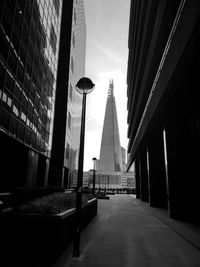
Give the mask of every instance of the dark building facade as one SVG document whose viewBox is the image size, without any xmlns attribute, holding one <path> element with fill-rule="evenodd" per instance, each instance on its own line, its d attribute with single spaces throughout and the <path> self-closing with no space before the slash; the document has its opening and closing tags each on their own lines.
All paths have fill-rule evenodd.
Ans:
<svg viewBox="0 0 200 267">
<path fill-rule="evenodd" d="M 127 77 L 128 115 L 128 136 L 129 140 L 128 149 L 129 156 L 128 169 L 135 162 L 136 180 L 136 190 L 137 198 L 149 202 L 150 206 L 168 209 L 169 215 L 173 218 L 187 220 L 196 222 L 200 220 L 198 211 L 200 207 L 199 194 L 199 179 L 200 173 L 199 169 L 200 131 L 199 80 L 200 69 L 198 66 L 200 58 L 200 2 L 193 0 L 188 1 L 180 0 L 149 1 L 131 0 L 129 35 L 129 53 Z"/>
<path fill-rule="evenodd" d="M 61 183 L 52 179 L 53 175 L 50 175 L 49 168 L 51 162 L 54 162 L 55 156 L 60 157 L 60 144 L 54 144 L 52 151 L 52 142 L 55 138 L 59 129 L 62 134 L 66 135 L 66 121 L 62 130 L 62 122 L 67 120 L 67 107 L 69 78 L 72 25 L 74 10 L 74 2 L 79 2 L 71 0 L 69 1 L 55 0 L 50 1 L 34 0 L 19 0 L 13 1 L 1 0 L 0 5 L 0 115 L 0 164 L 1 168 L 0 181 L 0 191 L 9 190 L 17 186 L 43 186 L 49 184 L 61 185 Z M 64 139 L 63 149 L 65 149 L 65 138 L 62 136 L 62 143 Z M 64 158 L 60 161 L 63 165 Z M 58 119 L 58 113 L 62 114 Z"/>
</svg>

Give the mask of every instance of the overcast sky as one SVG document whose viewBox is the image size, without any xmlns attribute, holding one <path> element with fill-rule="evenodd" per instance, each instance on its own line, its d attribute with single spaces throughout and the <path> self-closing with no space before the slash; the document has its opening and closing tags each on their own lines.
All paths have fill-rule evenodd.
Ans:
<svg viewBox="0 0 200 267">
<path fill-rule="evenodd" d="M 86 69 L 85 76 L 90 78 L 96 85 L 94 91 L 87 96 L 86 113 L 85 151 L 84 156 L 84 171 L 87 171 L 93 168 L 92 158 L 94 157 L 99 158 L 104 116 L 109 84 L 109 80 L 113 78 L 114 84 L 114 92 L 116 103 L 120 136 L 121 146 L 127 149 L 127 102 L 126 91 L 127 89 L 126 78 L 128 51 L 128 34 L 129 18 L 130 0 L 84 0 L 87 32 L 86 61 Z"/>
</svg>

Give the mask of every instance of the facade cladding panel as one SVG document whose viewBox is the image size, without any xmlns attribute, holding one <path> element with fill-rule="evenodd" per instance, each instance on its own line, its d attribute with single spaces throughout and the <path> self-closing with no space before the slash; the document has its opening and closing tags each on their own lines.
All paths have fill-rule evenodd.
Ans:
<svg viewBox="0 0 200 267">
<path fill-rule="evenodd" d="M 85 76 L 85 63 L 86 41 L 86 26 L 84 8 L 84 4 L 82 0 L 74 1 L 72 20 L 71 44 L 70 59 L 69 83 L 68 86 L 68 114 L 66 131 L 65 148 L 65 152 L 64 167 L 70 170 L 70 176 L 76 175 L 78 168 L 78 161 L 80 138 L 81 110 L 82 106 L 82 96 L 76 90 L 76 84 L 80 78 Z"/>
<path fill-rule="evenodd" d="M 1 1 L 1 13 L 0 38 L 1 42 L 0 67 L 1 71 L 0 84 L 0 127 L 3 132 L 19 140 L 26 145 L 31 147 L 46 156 L 50 157 L 53 123 L 53 116 L 55 96 L 55 89 L 58 57 L 59 39 L 59 35 L 61 19 L 61 5 L 62 1 L 57 1 L 57 7 L 55 7 L 54 1 L 45 0 L 47 1 L 33 0 L 35 1 Z"/>
</svg>

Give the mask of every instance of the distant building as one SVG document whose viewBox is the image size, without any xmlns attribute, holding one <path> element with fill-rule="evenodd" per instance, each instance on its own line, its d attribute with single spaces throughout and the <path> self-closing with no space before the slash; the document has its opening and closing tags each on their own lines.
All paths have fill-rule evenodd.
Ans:
<svg viewBox="0 0 200 267">
<path fill-rule="evenodd" d="M 83 186 L 84 188 L 88 188 L 89 186 L 89 180 L 90 174 L 89 173 L 91 172 L 83 172 Z"/>
<path fill-rule="evenodd" d="M 70 172 L 69 177 L 69 182 L 70 188 L 76 188 L 77 186 L 78 175 L 77 170 L 76 172 L 72 173 L 74 172 Z M 89 186 L 89 182 L 90 172 L 85 171 L 84 173 L 83 171 L 83 188 L 88 188 Z"/>
<path fill-rule="evenodd" d="M 110 80 L 105 114 L 102 136 L 100 152 L 100 159 L 96 161 L 96 167 L 97 171 L 95 176 L 96 178 L 95 189 L 102 189 L 106 190 L 113 189 L 124 189 L 128 188 L 133 189 L 135 186 L 135 180 L 134 173 L 131 171 L 127 173 L 126 170 L 126 149 L 120 146 L 120 139 L 118 125 L 117 113 L 115 100 L 114 93 L 114 85 L 113 80 Z M 93 181 L 93 172 L 89 172 L 89 187 L 92 187 Z"/>
<path fill-rule="evenodd" d="M 121 150 L 122 162 L 122 171 L 126 171 L 126 149 L 122 147 L 121 146 Z"/>
<path fill-rule="evenodd" d="M 134 172 L 98 172 L 98 170 L 95 174 L 95 186 L 96 190 L 103 190 L 126 189 L 135 189 L 135 177 Z M 88 173 L 89 188 L 92 188 L 93 186 L 93 171 L 89 172 Z"/>
</svg>

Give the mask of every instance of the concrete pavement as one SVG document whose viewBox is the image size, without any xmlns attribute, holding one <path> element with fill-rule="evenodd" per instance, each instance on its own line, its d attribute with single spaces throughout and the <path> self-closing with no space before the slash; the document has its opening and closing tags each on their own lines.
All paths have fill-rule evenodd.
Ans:
<svg viewBox="0 0 200 267">
<path fill-rule="evenodd" d="M 131 266 L 142 267 L 174 267 L 178 266 L 183 267 L 200 267 L 200 236 L 198 227 L 194 228 L 190 224 L 186 224 L 172 220 L 163 212 L 156 209 L 151 209 L 148 205 L 137 200 L 131 195 L 115 195 L 110 197 L 110 200 L 99 200 L 98 209 L 98 214 L 95 219 L 91 222 L 81 234 L 81 256 L 78 258 L 72 258 L 72 252 L 73 244 L 67 248 L 57 261 L 52 267 L 84 267 L 127 267 Z"/>
</svg>

